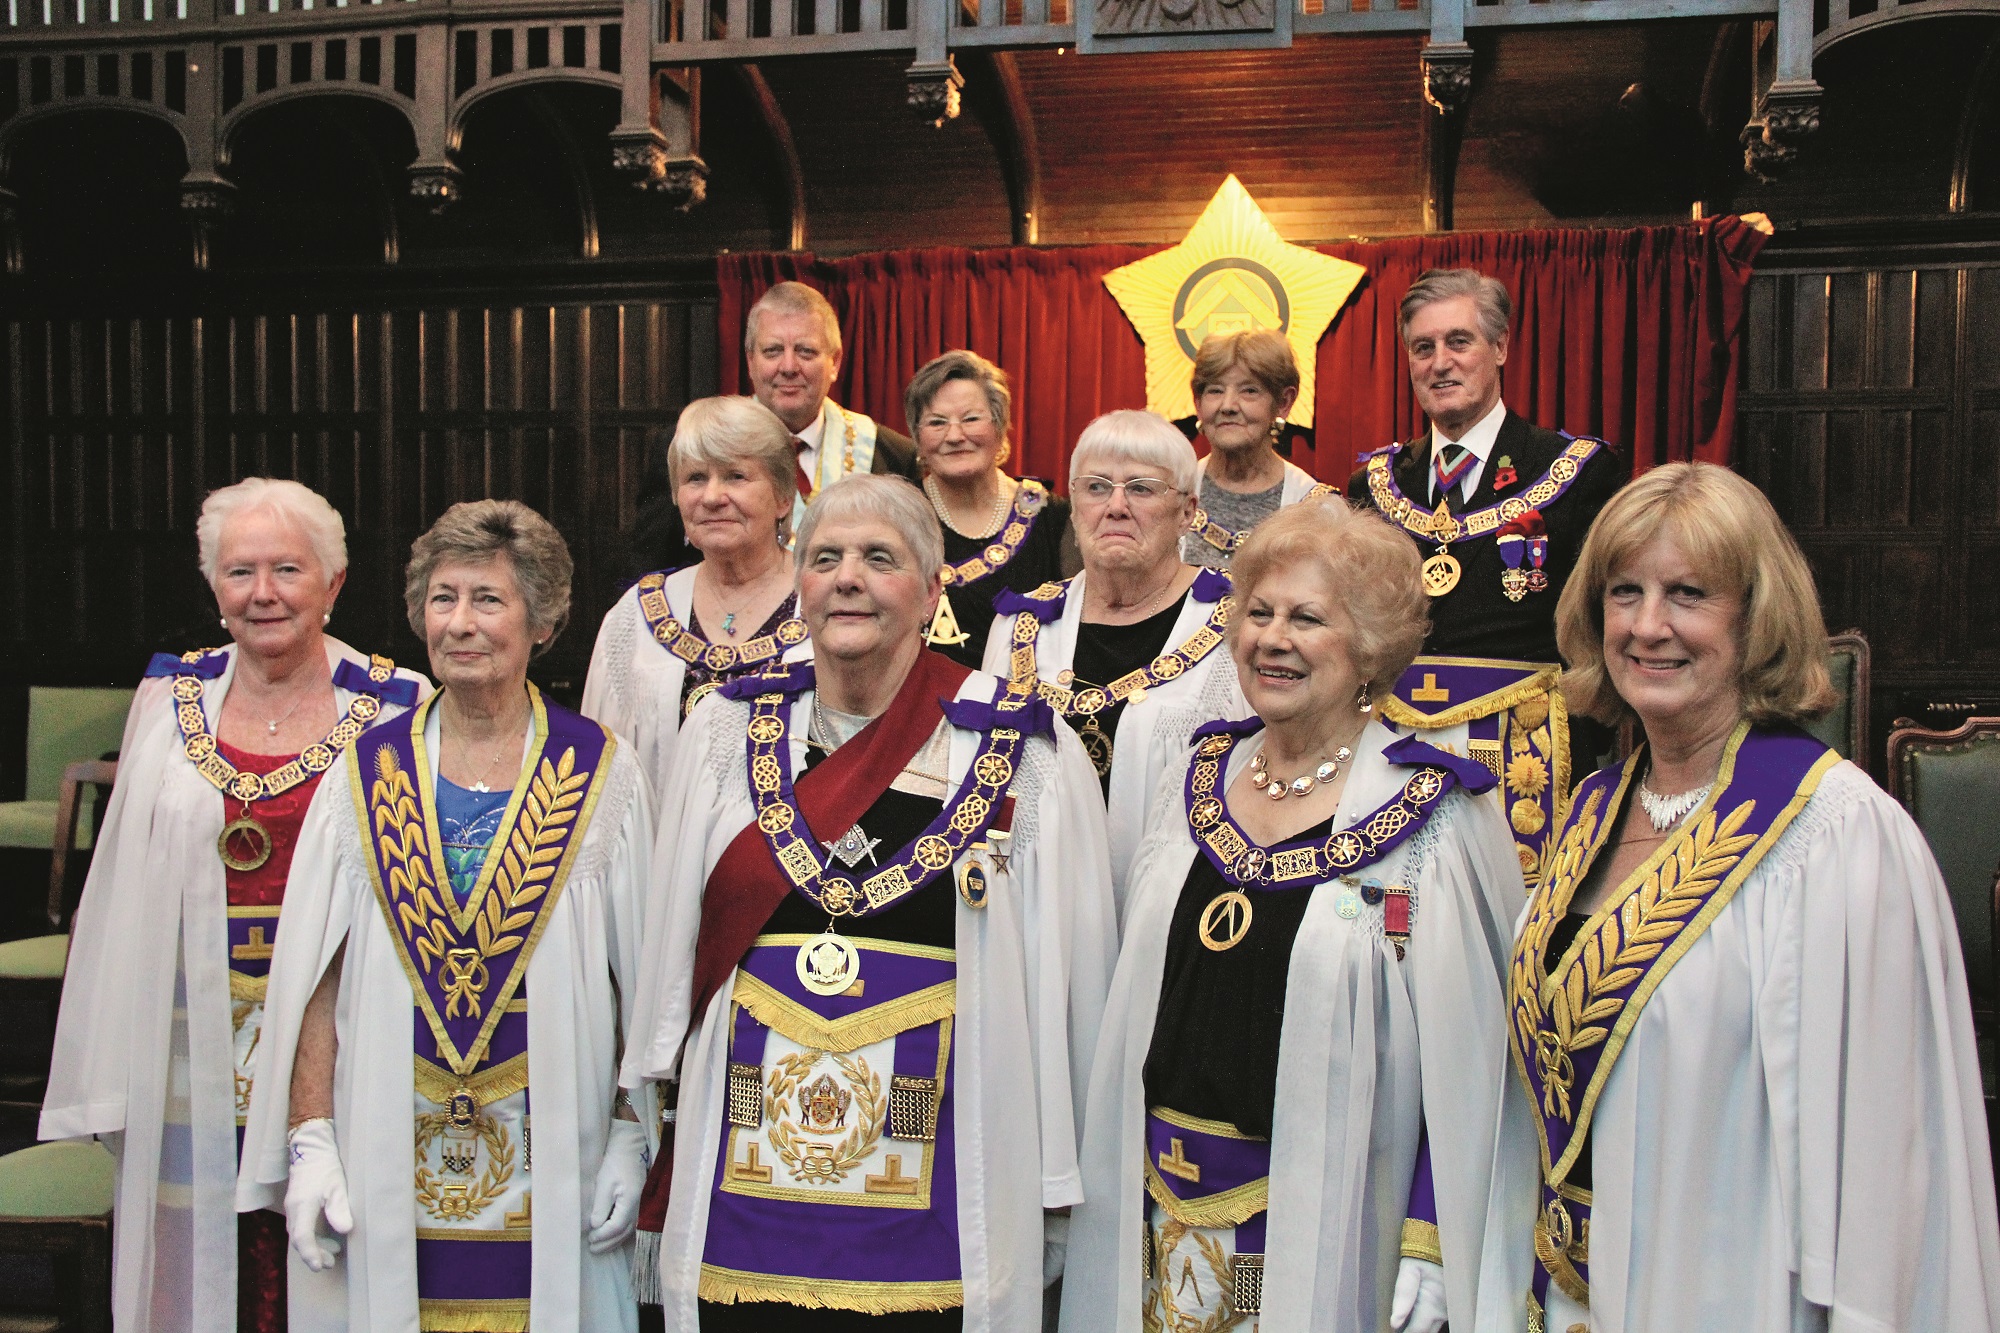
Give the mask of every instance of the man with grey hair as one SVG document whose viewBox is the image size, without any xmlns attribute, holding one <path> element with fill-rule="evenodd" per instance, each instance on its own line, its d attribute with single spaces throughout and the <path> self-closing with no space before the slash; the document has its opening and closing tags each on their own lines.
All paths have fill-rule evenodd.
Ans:
<svg viewBox="0 0 2000 1333">
<path fill-rule="evenodd" d="M 1529 887 L 1538 883 L 1549 830 L 1561 824 L 1572 780 L 1592 771 L 1610 736 L 1584 719 L 1570 723 L 1555 683 L 1562 671 L 1553 629 L 1556 605 L 1594 517 L 1628 477 L 1625 461 L 1603 440 L 1537 427 L 1504 406 L 1500 374 L 1508 358 L 1511 303 L 1504 284 L 1472 268 L 1426 270 L 1401 300 L 1397 321 L 1416 399 L 1430 428 L 1411 441 L 1370 453 L 1348 483 L 1349 498 L 1372 505 L 1421 547 L 1432 620 L 1424 651 L 1383 706 L 1387 720 L 1426 732 L 1425 740 L 1481 759 L 1504 777 L 1503 793 Z"/>
<path fill-rule="evenodd" d="M 838 320 L 832 306 L 820 292 L 800 282 L 785 281 L 767 290 L 749 310 L 745 324 L 744 349 L 753 395 L 783 421 L 793 437 L 798 454 L 798 499 L 795 520 L 803 517 L 804 507 L 817 490 L 847 475 L 859 473 L 894 473 L 919 480 L 914 442 L 864 414 L 838 405 L 828 395 L 840 371 L 843 349 Z"/>
<path fill-rule="evenodd" d="M 678 1087 L 672 1142 L 663 1141 L 641 1214 L 640 1299 L 662 1304 L 666 1333 L 848 1329 L 872 1313 L 897 1329 L 1006 1333 L 1040 1326 L 1044 1286 L 1057 1275 L 1067 1209 L 1081 1200 L 1076 1152 L 1083 1097 L 1117 946 L 1103 810 L 1082 744 L 1031 687 L 964 667 L 923 644 L 942 584 L 943 539 L 924 495 L 891 477 L 852 477 L 830 484 L 810 504 L 796 542 L 800 612 L 810 628 L 816 658 L 729 683 L 693 710 L 665 798 L 653 865 L 656 903 L 621 1080 L 630 1088 L 665 1079 Z"/>
</svg>

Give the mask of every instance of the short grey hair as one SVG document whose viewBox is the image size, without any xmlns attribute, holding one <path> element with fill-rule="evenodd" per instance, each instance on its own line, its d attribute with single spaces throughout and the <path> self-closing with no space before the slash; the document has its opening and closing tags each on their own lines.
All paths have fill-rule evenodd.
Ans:
<svg viewBox="0 0 2000 1333">
<path fill-rule="evenodd" d="M 330 582 L 348 566 L 344 522 L 338 511 L 322 496 L 297 481 L 264 477 L 251 477 L 211 492 L 205 499 L 196 525 L 199 568 L 205 582 L 214 585 L 223 531 L 231 519 L 246 513 L 259 511 L 273 513 L 294 524 L 305 533 Z"/>
<path fill-rule="evenodd" d="M 817 527 L 822 523 L 873 519 L 888 523 L 897 531 L 911 552 L 926 583 L 938 577 L 944 562 L 943 534 L 935 514 L 923 492 L 898 474 L 854 474 L 840 479 L 817 492 L 803 514 L 795 547 L 795 565 L 804 568 Z"/>
<path fill-rule="evenodd" d="M 921 367 L 906 388 L 904 403 L 907 422 L 912 438 L 918 435 L 919 419 L 927 412 L 938 393 L 950 382 L 960 380 L 972 383 L 982 390 L 1002 442 L 997 462 L 1004 463 L 1011 452 L 1009 437 L 1011 422 L 1011 390 L 1008 376 L 1002 368 L 970 350 L 949 350 Z"/>
<path fill-rule="evenodd" d="M 455 504 L 412 543 L 405 581 L 406 615 L 419 640 L 425 640 L 425 607 L 430 577 L 440 565 L 455 563 L 481 564 L 505 556 L 522 591 L 531 631 L 548 633 L 532 654 L 539 656 L 568 623 L 574 565 L 566 543 L 555 527 L 529 506 L 514 500 L 483 499 Z"/>
<path fill-rule="evenodd" d="M 832 305 L 822 293 L 806 284 L 794 281 L 783 281 L 768 289 L 752 306 L 746 316 L 744 334 L 744 351 L 747 357 L 752 353 L 761 318 L 767 313 L 782 315 L 811 315 L 817 317 L 824 329 L 828 354 L 838 357 L 842 349 L 841 332 L 837 315 Z"/>
<path fill-rule="evenodd" d="M 1481 331 L 1488 342 L 1497 343 L 1506 336 L 1510 328 L 1512 307 L 1506 285 L 1473 268 L 1429 269 L 1419 276 L 1406 292 L 1399 306 L 1397 328 L 1399 342 L 1406 342 L 1407 327 L 1420 309 L 1435 302 L 1464 297 L 1473 298 Z"/>
<path fill-rule="evenodd" d="M 1104 413 L 1088 423 L 1080 435 L 1070 461 L 1070 482 L 1108 463 L 1123 462 L 1154 469 L 1185 495 L 1194 495 L 1199 480 L 1198 464 L 1192 445 L 1179 429 L 1158 414 L 1144 410 L 1125 409 Z"/>
<path fill-rule="evenodd" d="M 726 395 L 695 399 L 681 411 L 667 456 L 671 483 L 676 493 L 688 472 L 697 466 L 719 467 L 732 463 L 754 464 L 768 474 L 782 511 L 775 539 L 782 544 L 789 534 L 791 512 L 797 495 L 797 452 L 791 432 L 782 421 L 754 397 Z"/>
</svg>

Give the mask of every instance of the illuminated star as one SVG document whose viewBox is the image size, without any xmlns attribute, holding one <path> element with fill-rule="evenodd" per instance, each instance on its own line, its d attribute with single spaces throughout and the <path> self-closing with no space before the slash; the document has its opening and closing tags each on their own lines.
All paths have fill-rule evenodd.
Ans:
<svg viewBox="0 0 2000 1333">
<path fill-rule="evenodd" d="M 1145 345 L 1148 408 L 1172 420 L 1195 413 L 1190 384 L 1194 357 L 1205 337 L 1254 327 L 1275 328 L 1286 334 L 1301 375 L 1300 392 L 1287 419 L 1309 427 L 1314 419 L 1315 346 L 1366 272 L 1362 266 L 1284 241 L 1233 174 L 1226 179 L 1181 244 L 1108 273 L 1103 281 L 1139 333 Z"/>
</svg>

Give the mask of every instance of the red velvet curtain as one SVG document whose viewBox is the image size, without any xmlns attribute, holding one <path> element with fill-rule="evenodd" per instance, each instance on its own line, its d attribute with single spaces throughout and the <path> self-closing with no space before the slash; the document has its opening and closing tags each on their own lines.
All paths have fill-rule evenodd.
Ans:
<svg viewBox="0 0 2000 1333">
<path fill-rule="evenodd" d="M 1324 479 L 1345 479 L 1358 454 L 1413 435 L 1421 424 L 1395 328 L 1396 304 L 1411 281 L 1426 268 L 1474 266 L 1503 280 L 1515 299 L 1514 327 L 1502 386 L 1509 406 L 1539 424 L 1604 436 L 1624 448 L 1636 471 L 1677 459 L 1730 462 L 1744 294 L 1764 233 L 1737 217 L 1671 227 L 1458 234 L 1321 247 L 1365 267 L 1368 275 L 1318 346 L 1314 448 L 1294 461 Z M 807 254 L 730 254 L 718 258 L 721 387 L 724 392 L 748 391 L 741 347 L 744 314 L 765 288 L 782 278 L 804 281 L 826 292 L 840 316 L 845 352 L 835 398 L 903 430 L 902 389 L 917 367 L 947 348 L 970 347 L 1008 370 L 1015 392 L 1015 469 L 1064 481 L 1068 451 L 1084 424 L 1104 410 L 1144 406 L 1143 348 L 1101 280 L 1104 274 L 1161 247 L 1103 246 L 1066 248 L 928 249 L 824 261 Z"/>
</svg>

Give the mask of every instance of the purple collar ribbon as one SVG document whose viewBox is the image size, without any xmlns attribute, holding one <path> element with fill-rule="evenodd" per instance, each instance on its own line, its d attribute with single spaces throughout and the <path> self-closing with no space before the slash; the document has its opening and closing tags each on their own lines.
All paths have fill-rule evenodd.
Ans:
<svg viewBox="0 0 2000 1333">
<path fill-rule="evenodd" d="M 1433 511 L 1410 499 L 1400 491 L 1393 474 L 1393 460 L 1400 445 L 1392 444 L 1364 455 L 1371 501 L 1382 514 L 1420 542 L 1444 544 L 1463 539 L 1487 536 L 1529 509 L 1545 509 L 1569 490 L 1584 466 L 1598 451 L 1610 446 L 1593 437 L 1564 435 L 1571 442 L 1541 477 L 1523 493 L 1457 517 L 1449 512 L 1449 500 L 1442 499 Z"/>
<path fill-rule="evenodd" d="M 1018 485 L 1008 521 L 995 540 L 974 556 L 958 564 L 946 563 L 940 572 L 946 588 L 969 584 L 1000 570 L 1010 563 L 1031 532 L 1040 513 L 1048 502 L 1049 493 L 1042 484 L 1031 479 L 1022 479 Z"/>
<path fill-rule="evenodd" d="M 1661 847 L 1616 888 L 1550 971 L 1543 968 L 1551 935 L 1619 823 L 1619 813 L 1646 764 L 1643 746 L 1622 767 L 1601 769 L 1578 788 L 1516 946 L 1510 972 L 1510 1047 L 1515 1068 L 1531 1098 L 1543 1148 L 1542 1212 L 1536 1223 L 1537 1300 L 1552 1281 L 1580 1303 L 1588 1301 L 1587 1246 L 1588 1192 L 1566 1183 L 1586 1144 L 1595 1107 L 1630 1031 L 1676 961 L 1696 942 L 1809 800 L 1825 772 L 1840 760 L 1836 752 L 1797 729 L 1754 727 L 1741 722 L 1726 746 L 1713 790 Z"/>
<path fill-rule="evenodd" d="M 708 642 L 680 622 L 672 613 L 663 587 L 669 571 L 656 571 L 638 580 L 638 606 L 652 636 L 664 649 L 686 663 L 699 663 L 715 673 L 747 671 L 779 658 L 785 650 L 805 640 L 809 634 L 804 621 L 794 616 L 783 621 L 772 634 L 757 637 L 739 645 Z"/>
<path fill-rule="evenodd" d="M 371 833 L 370 878 L 422 1014 L 435 1038 L 439 1057 L 461 1078 L 485 1061 L 502 1015 L 523 984 L 527 967 L 566 882 L 596 806 L 616 743 L 600 725 L 545 700 L 535 686 L 528 684 L 533 726 L 531 757 L 511 795 L 478 880 L 461 906 L 450 890 L 423 727 L 437 694 L 410 712 L 371 729 L 359 739 L 350 778 L 361 826 Z"/>
</svg>

